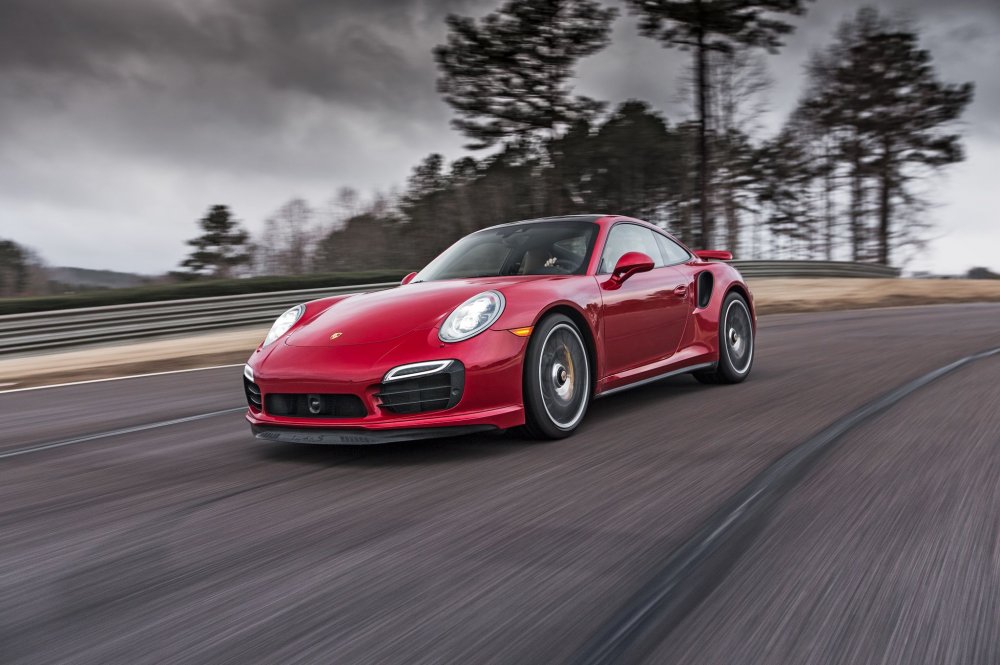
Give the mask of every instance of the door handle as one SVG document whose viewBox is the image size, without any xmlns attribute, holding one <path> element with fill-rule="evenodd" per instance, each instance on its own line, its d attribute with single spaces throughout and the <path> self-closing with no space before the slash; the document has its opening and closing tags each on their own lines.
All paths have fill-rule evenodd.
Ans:
<svg viewBox="0 0 1000 665">
<path fill-rule="evenodd" d="M 685 284 L 677 287 L 673 290 L 674 295 L 680 298 L 685 298 L 688 292 L 688 288 Z"/>
</svg>

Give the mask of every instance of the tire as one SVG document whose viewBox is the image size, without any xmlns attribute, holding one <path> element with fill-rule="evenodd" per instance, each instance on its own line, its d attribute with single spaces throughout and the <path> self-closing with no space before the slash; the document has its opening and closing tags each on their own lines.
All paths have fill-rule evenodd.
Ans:
<svg viewBox="0 0 1000 665">
<path fill-rule="evenodd" d="M 573 321 L 564 315 L 556 314 L 545 318 L 534 330 L 526 352 L 523 379 L 523 396 L 526 422 L 524 429 L 532 439 L 560 439 L 571 435 L 583 420 L 590 402 L 592 389 L 590 361 L 582 335 Z"/>
<path fill-rule="evenodd" d="M 723 302 L 720 310 L 719 329 L 719 361 L 713 369 L 694 373 L 695 378 L 700 382 L 706 384 L 733 384 L 743 382 L 750 373 L 753 362 L 755 342 L 755 335 L 749 308 L 744 298 L 736 292 L 729 292 Z"/>
</svg>

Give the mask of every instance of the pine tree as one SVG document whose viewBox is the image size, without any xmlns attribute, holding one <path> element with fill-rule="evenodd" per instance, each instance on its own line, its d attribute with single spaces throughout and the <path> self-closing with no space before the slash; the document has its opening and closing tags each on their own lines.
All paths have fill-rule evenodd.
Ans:
<svg viewBox="0 0 1000 665">
<path fill-rule="evenodd" d="M 501 142 L 528 144 L 540 137 L 548 138 L 577 119 L 594 115 L 604 105 L 586 97 L 573 95 L 570 83 L 575 65 L 579 59 L 597 52 L 608 43 L 611 22 L 618 13 L 614 8 L 602 8 L 596 0 L 508 0 L 504 5 L 478 22 L 470 18 L 452 15 L 447 18 L 449 32 L 446 44 L 436 47 L 434 54 L 441 72 L 437 86 L 447 102 L 459 115 L 452 125 L 471 140 L 470 149 L 486 148 Z"/>
<path fill-rule="evenodd" d="M 5 297 L 23 294 L 28 282 L 29 268 L 27 253 L 23 247 L 10 240 L 0 240 L 0 296 Z"/>
<path fill-rule="evenodd" d="M 214 205 L 199 222 L 200 227 L 205 232 L 197 238 L 188 241 L 187 244 L 195 248 L 187 259 L 180 265 L 188 270 L 191 275 L 219 277 L 223 278 L 231 276 L 233 269 L 250 262 L 250 255 L 248 251 L 248 233 L 240 227 L 239 221 L 235 219 L 226 205 Z"/>
<path fill-rule="evenodd" d="M 678 159 L 678 137 L 663 117 L 651 110 L 647 103 L 630 99 L 621 105 L 605 122 L 594 127 L 582 122 L 550 146 L 554 168 L 559 172 L 562 198 L 556 209 L 566 212 L 583 212 L 606 211 L 644 218 L 649 221 L 665 223 L 669 221 L 665 208 L 667 202 L 679 198 L 680 181 L 683 177 L 682 160 Z"/>
<path fill-rule="evenodd" d="M 780 134 L 762 145 L 756 152 L 754 160 L 756 177 L 754 187 L 756 200 L 771 237 L 779 242 L 773 250 L 780 255 L 781 243 L 786 247 L 788 258 L 802 258 L 812 255 L 821 215 L 816 213 L 812 191 L 817 178 L 812 157 L 807 144 L 799 140 L 793 127 L 786 127 Z"/>
<path fill-rule="evenodd" d="M 929 52 L 918 47 L 918 34 L 904 22 L 883 17 L 875 9 L 865 8 L 839 28 L 836 43 L 814 58 L 808 70 L 810 78 L 807 94 L 801 103 L 799 114 L 839 137 L 838 152 L 849 169 L 852 193 L 851 213 L 855 258 L 859 257 L 866 233 L 863 223 L 870 182 L 874 182 L 878 223 L 874 230 L 877 262 L 889 264 L 892 246 L 898 235 L 895 225 L 896 207 L 914 199 L 907 189 L 908 182 L 931 170 L 963 160 L 963 151 L 959 135 L 948 130 L 972 100 L 972 83 L 953 85 L 940 82 L 934 73 Z"/>
<path fill-rule="evenodd" d="M 449 245 L 455 237 L 462 235 L 462 218 L 448 213 L 454 194 L 449 178 L 444 171 L 445 162 L 443 156 L 436 152 L 426 157 L 413 169 L 401 201 L 401 212 L 408 218 L 407 241 L 411 250 L 425 262 Z"/>
<path fill-rule="evenodd" d="M 640 32 L 645 36 L 656 39 L 665 45 L 693 51 L 696 75 L 696 115 L 699 123 L 698 135 L 699 174 L 698 194 L 700 225 L 695 242 L 703 247 L 714 241 L 710 189 L 709 101 L 710 97 L 709 52 L 731 53 L 738 46 L 762 48 L 774 53 L 782 45 L 781 36 L 792 31 L 791 25 L 775 17 L 780 14 L 803 14 L 805 0 L 626 0 L 632 11 L 640 16 Z"/>
</svg>

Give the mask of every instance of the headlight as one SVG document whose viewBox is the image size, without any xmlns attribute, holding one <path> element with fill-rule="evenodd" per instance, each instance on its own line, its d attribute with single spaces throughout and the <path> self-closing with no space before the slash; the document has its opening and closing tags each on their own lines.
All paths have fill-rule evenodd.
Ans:
<svg viewBox="0 0 1000 665">
<path fill-rule="evenodd" d="M 300 304 L 286 311 L 274 322 L 262 345 L 266 346 L 272 343 L 287 332 L 302 316 L 305 311 L 305 306 Z"/>
<path fill-rule="evenodd" d="M 452 312 L 443 323 L 439 332 L 439 339 L 444 342 L 456 342 L 468 339 L 484 331 L 496 321 L 503 311 L 505 303 L 504 298 L 498 291 L 486 291 L 475 296 L 466 301 Z"/>
</svg>

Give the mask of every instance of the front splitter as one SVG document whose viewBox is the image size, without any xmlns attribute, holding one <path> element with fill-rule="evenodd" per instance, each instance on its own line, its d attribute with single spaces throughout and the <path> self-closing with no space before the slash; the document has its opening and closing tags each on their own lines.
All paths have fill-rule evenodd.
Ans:
<svg viewBox="0 0 1000 665">
<path fill-rule="evenodd" d="M 334 445 L 374 445 L 417 440 L 442 438 L 495 431 L 499 428 L 492 425 L 475 425 L 429 428 L 398 429 L 381 431 L 357 429 L 321 429 L 274 427 L 251 425 L 252 432 L 258 440 L 288 443 Z"/>
</svg>

